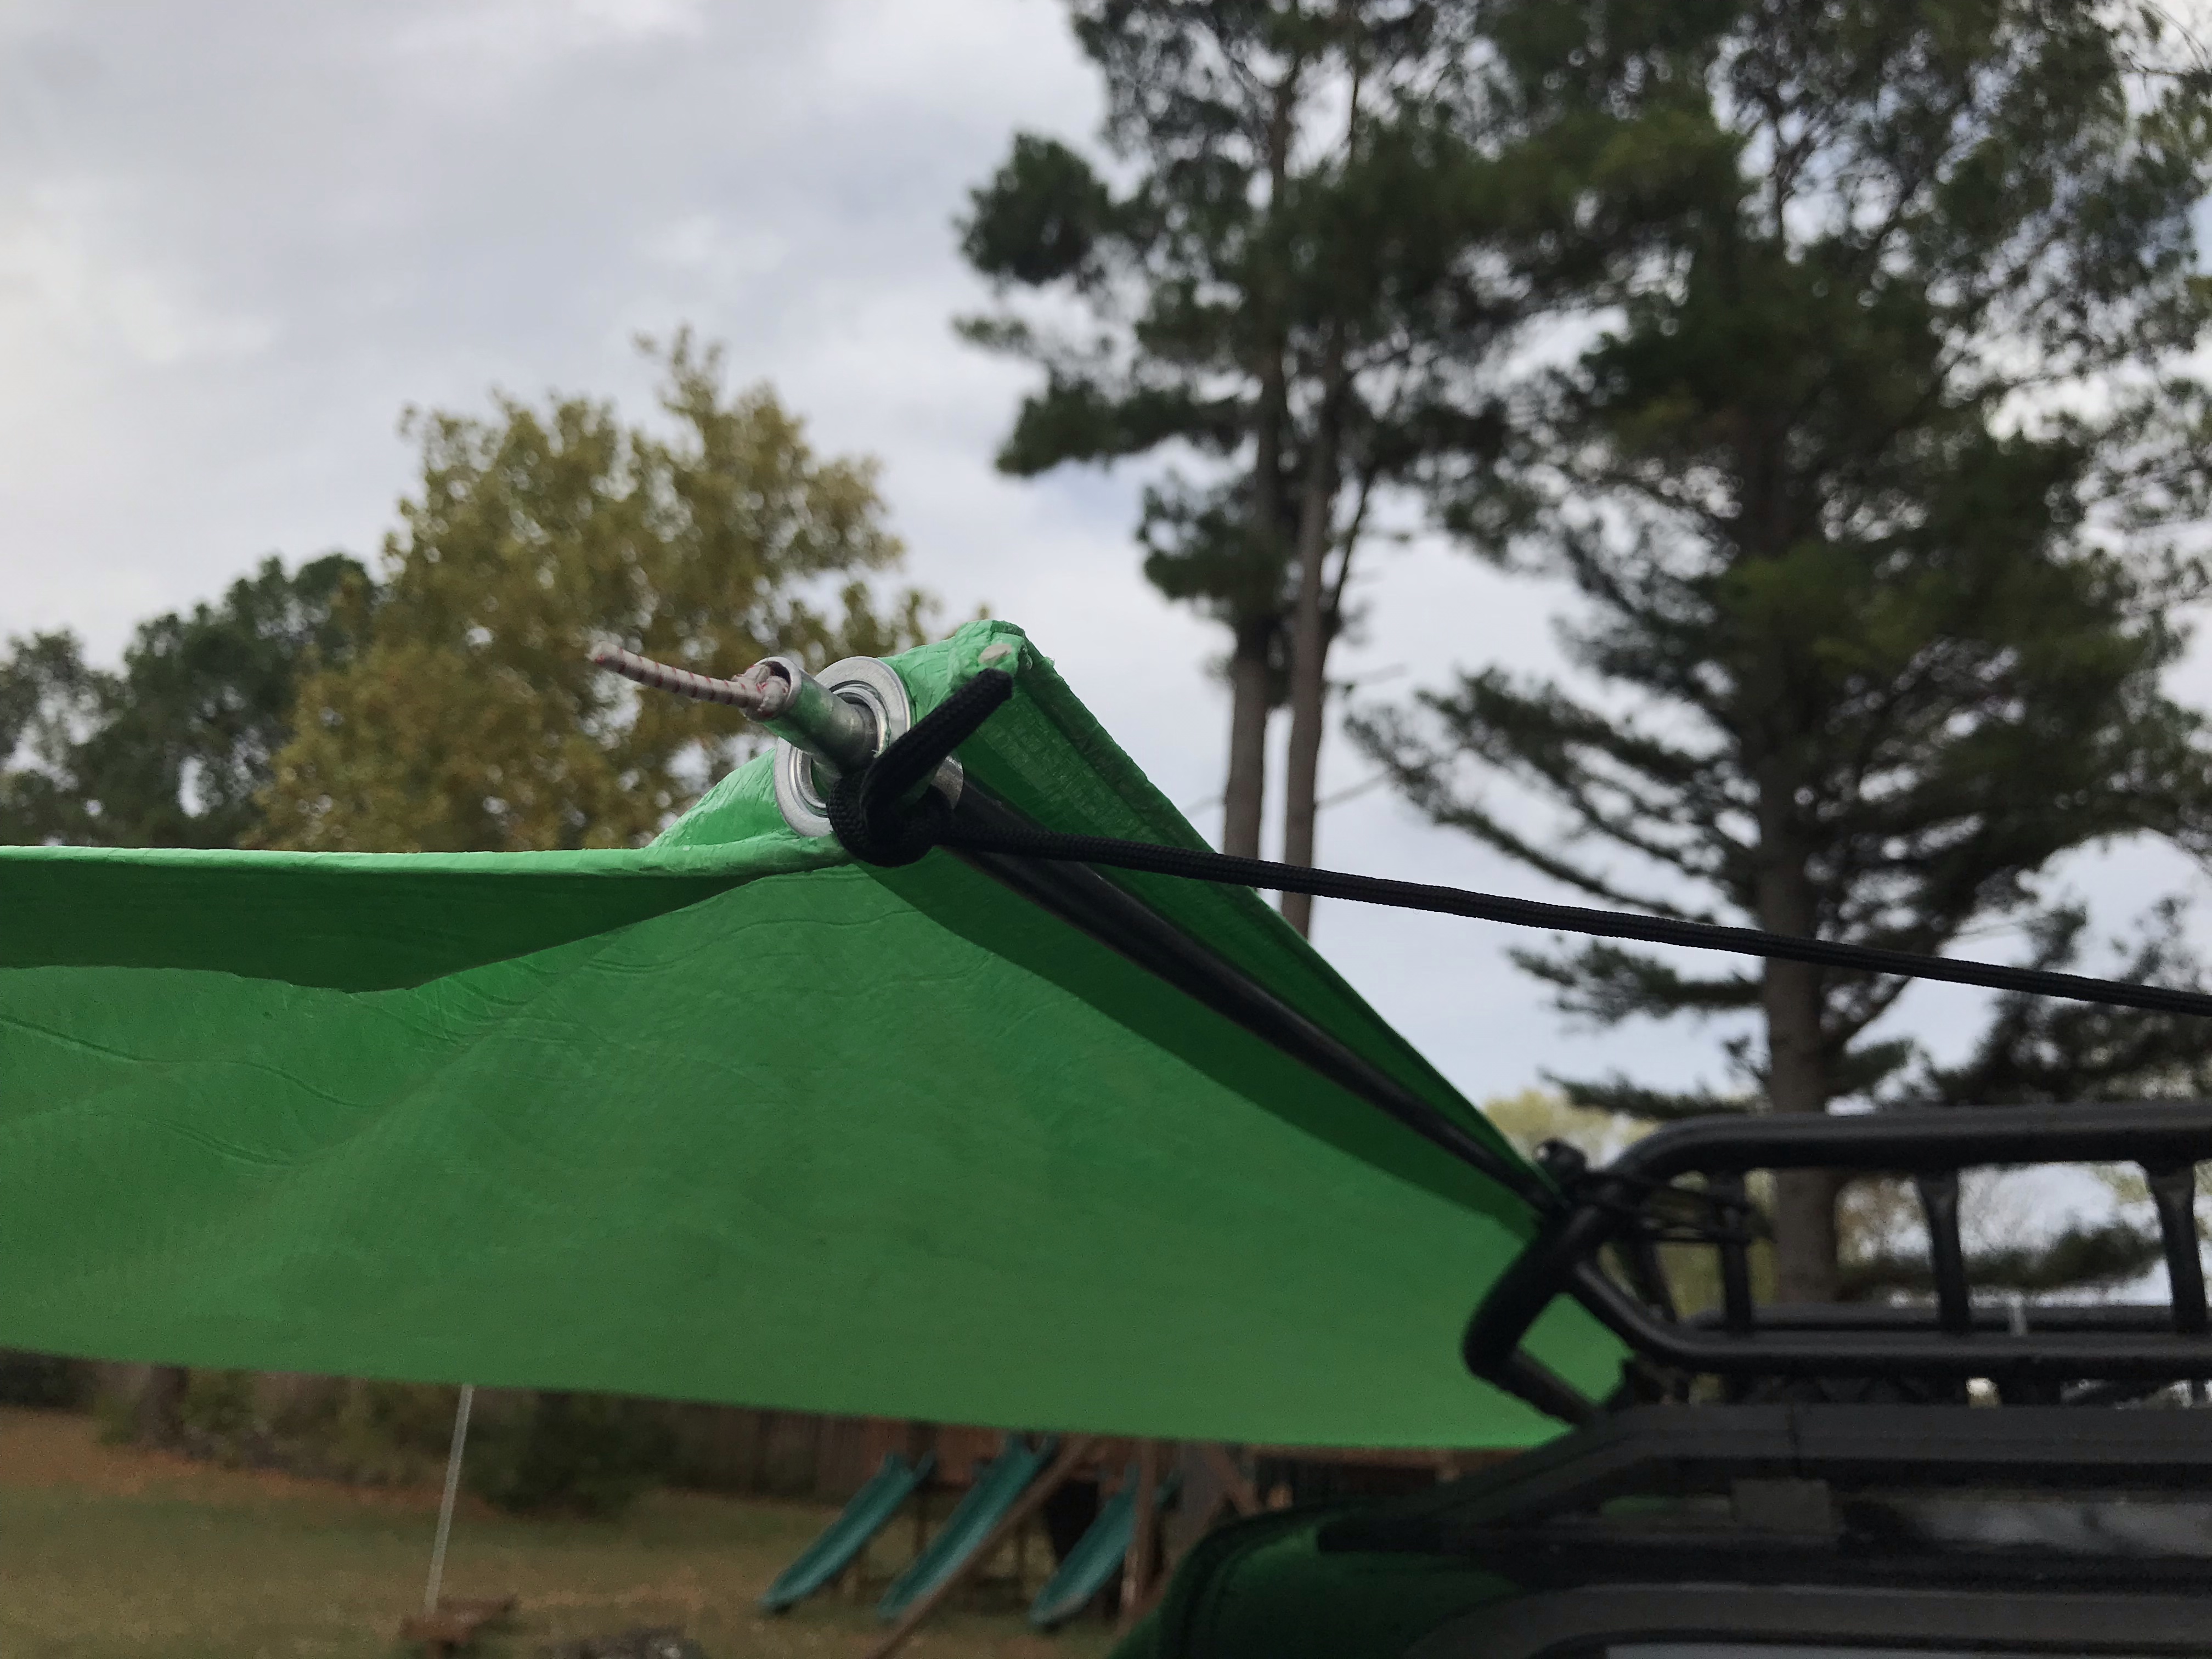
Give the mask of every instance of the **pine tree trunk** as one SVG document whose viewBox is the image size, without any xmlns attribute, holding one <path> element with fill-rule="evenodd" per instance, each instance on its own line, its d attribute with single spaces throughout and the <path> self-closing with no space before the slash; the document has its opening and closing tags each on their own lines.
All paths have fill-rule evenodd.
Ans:
<svg viewBox="0 0 2212 1659">
<path fill-rule="evenodd" d="M 1326 729 L 1326 659 L 1331 640 L 1329 606 L 1323 592 L 1327 556 L 1334 534 L 1346 387 L 1347 339 L 1341 319 L 1331 324 L 1322 377 L 1323 388 L 1307 464 L 1297 535 L 1297 584 L 1291 657 L 1291 727 L 1285 765 L 1285 863 L 1310 868 L 1316 861 L 1319 756 Z M 1347 164 L 1358 153 L 1362 69 L 1354 53 L 1344 144 Z M 1313 901 L 1311 895 L 1282 894 L 1281 913 L 1302 936 L 1310 936 Z"/>
<path fill-rule="evenodd" d="M 1838 1298 L 1838 1180 L 1831 1171 L 1818 1170 L 1777 1172 L 1774 1228 L 1777 1300 L 1786 1303 L 1831 1304 Z M 1817 970 L 1802 964 L 1769 964 L 1767 1008 L 1770 1103 L 1775 1111 L 1821 1113 L 1827 1108 L 1827 1086 L 1819 1050 L 1817 1030 Z M 1814 981 L 1810 999 L 1790 985 L 1776 986 L 1777 979 Z M 1814 1002 L 1814 1019 L 1808 1023 L 1799 1011 L 1808 1000 Z M 1812 1041 L 1803 1036 L 1810 1023 Z"/>
<path fill-rule="evenodd" d="M 1319 420 L 1301 506 L 1297 539 L 1297 586 L 1292 631 L 1289 694 L 1291 724 L 1285 767 L 1284 862 L 1311 868 L 1315 862 L 1319 756 L 1326 724 L 1326 658 L 1329 644 L 1324 584 L 1327 554 L 1332 536 L 1336 495 L 1337 404 L 1340 396 L 1341 344 L 1333 347 L 1329 387 Z M 1286 893 L 1281 896 L 1281 913 L 1303 936 L 1310 933 L 1312 904 L 1310 895 Z"/>
<path fill-rule="evenodd" d="M 1230 749 L 1224 790 L 1223 851 L 1235 856 L 1258 858 L 1264 806 L 1267 729 L 1274 700 L 1273 656 L 1279 617 L 1273 608 L 1279 588 L 1279 556 L 1283 534 L 1280 466 L 1284 393 L 1279 354 L 1273 354 L 1262 374 L 1262 394 L 1256 430 L 1251 538 L 1257 577 L 1243 602 L 1249 609 L 1234 621 L 1234 641 L 1229 668 L 1231 698 Z"/>
<path fill-rule="evenodd" d="M 1276 624 L 1273 617 L 1239 623 L 1229 668 L 1231 706 L 1222 851 L 1236 856 L 1259 857 L 1265 789 L 1267 732 L 1272 702 L 1272 650 Z"/>
<path fill-rule="evenodd" d="M 1821 970 L 1809 964 L 1770 961 L 1765 966 L 1763 999 L 1767 1041 L 1767 1091 L 1770 1108 L 1776 1112 L 1821 1113 L 1828 1108 L 1829 1087 L 1822 1041 Z M 1774 1225 L 1778 1300 L 1790 1303 L 1831 1303 L 1838 1298 L 1837 1182 L 1827 1170 L 1777 1172 Z M 1777 932 L 1809 937 L 1815 930 L 1810 883 L 1803 860 L 1784 854 L 1760 879 L 1760 926 Z"/>
<path fill-rule="evenodd" d="M 1277 305 L 1262 303 L 1255 307 L 1255 331 L 1265 343 L 1255 365 L 1260 388 L 1255 422 L 1249 579 L 1238 599 L 1229 673 L 1232 702 L 1222 848 L 1232 856 L 1259 857 L 1265 793 L 1267 728 L 1273 703 L 1273 653 L 1280 618 L 1278 611 L 1285 514 L 1283 498 L 1282 462 L 1289 407 L 1285 346 Z M 1294 60 L 1273 89 L 1267 138 L 1270 210 L 1279 205 L 1287 179 L 1290 149 L 1300 96 L 1300 64 Z"/>
</svg>

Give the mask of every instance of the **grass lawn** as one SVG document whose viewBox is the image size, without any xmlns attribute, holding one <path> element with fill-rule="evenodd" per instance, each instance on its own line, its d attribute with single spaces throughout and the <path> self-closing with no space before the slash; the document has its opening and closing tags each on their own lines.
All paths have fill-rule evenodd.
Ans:
<svg viewBox="0 0 2212 1659">
<path fill-rule="evenodd" d="M 25 1659 L 393 1659 L 399 1618 L 419 1607 L 437 1504 L 434 1490 L 368 1492 L 264 1473 L 223 1470 L 157 1453 L 100 1445 L 90 1417 L 0 1408 L 0 1656 Z M 773 1621 L 755 1613 L 755 1598 L 829 1518 L 819 1506 L 671 1492 L 650 1496 L 618 1523 L 516 1520 L 464 1501 L 448 1557 L 447 1595 L 520 1595 L 518 1620 L 479 1644 L 489 1659 L 534 1655 L 548 1643 L 641 1626 L 678 1625 L 714 1659 L 835 1659 L 862 1654 L 878 1631 L 870 1607 L 826 1598 Z M 982 1585 L 906 1650 L 926 1659 L 1097 1659 L 1111 1644 L 1103 1620 L 1041 1638 L 1023 1624 L 1013 1585 Z M 902 1522 L 887 1530 L 878 1577 L 896 1569 L 911 1534 Z M 1031 1578 L 1042 1568 L 1042 1548 L 1030 1551 Z"/>
</svg>

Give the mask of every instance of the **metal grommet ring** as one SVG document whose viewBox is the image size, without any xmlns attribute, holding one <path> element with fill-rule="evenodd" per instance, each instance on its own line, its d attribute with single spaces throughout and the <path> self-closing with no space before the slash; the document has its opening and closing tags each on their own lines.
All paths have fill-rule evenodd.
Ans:
<svg viewBox="0 0 2212 1659">
<path fill-rule="evenodd" d="M 878 659 L 854 657 L 835 662 L 815 677 L 828 691 L 865 709 L 874 720 L 876 729 L 874 752 L 878 753 L 909 730 L 914 722 L 912 702 L 903 681 L 888 664 Z M 796 833 L 811 837 L 826 837 L 832 835 L 816 759 L 787 740 L 777 740 L 773 774 L 775 799 L 786 823 Z M 935 786 L 957 799 L 960 779 L 958 763 L 948 760 L 940 767 Z"/>
</svg>

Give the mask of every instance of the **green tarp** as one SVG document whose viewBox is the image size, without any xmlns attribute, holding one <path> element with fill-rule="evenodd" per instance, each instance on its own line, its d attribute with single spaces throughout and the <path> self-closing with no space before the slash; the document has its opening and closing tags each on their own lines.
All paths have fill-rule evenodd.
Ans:
<svg viewBox="0 0 2212 1659">
<path fill-rule="evenodd" d="M 1464 1375 L 1455 1349 L 1467 1311 L 1529 1227 L 1521 1204 L 1393 1121 L 947 854 L 877 872 L 783 827 L 762 758 L 735 773 L 653 846 L 638 851 L 502 855 L 346 855 L 0 848 L 0 1345 L 115 1359 L 638 1393 L 775 1407 L 1191 1438 L 1336 1445 L 1521 1443 L 1556 1426 Z M 1020 690 L 961 753 L 972 775 L 1048 826 L 1198 844 L 1015 629 L 979 623 L 896 664 L 925 711 L 1004 643 Z M 1132 876 L 1127 883 L 1170 919 L 1431 1102 L 1495 1139 L 1474 1110 L 1250 891 Z M 1608 1340 L 1569 1310 L 1539 1328 L 1536 1352 L 1571 1378 L 1601 1389 L 1618 1362 Z"/>
</svg>

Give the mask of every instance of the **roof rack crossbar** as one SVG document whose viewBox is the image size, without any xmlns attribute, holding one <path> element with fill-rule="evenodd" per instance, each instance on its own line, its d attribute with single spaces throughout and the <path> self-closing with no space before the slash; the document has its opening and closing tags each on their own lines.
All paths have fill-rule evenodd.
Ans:
<svg viewBox="0 0 2212 1659">
<path fill-rule="evenodd" d="M 1992 1412 L 1962 1406 L 1737 1405 L 1723 1409 L 1633 1407 L 1550 1443 L 1373 1515 L 1349 1516 L 1322 1531 L 1323 1550 L 1416 1547 L 1450 1550 L 1455 1535 L 1592 1510 L 1614 1498 L 1726 1492 L 1743 1480 L 1820 1480 L 1844 1491 L 1902 1486 L 1914 1488 L 2201 1493 L 2212 1480 L 2212 1443 L 2189 1413 L 2087 1413 L 2069 1407 L 2022 1407 Z"/>
<path fill-rule="evenodd" d="M 1557 1415 L 1580 1421 L 1590 1410 L 1563 1410 L 1562 1383 L 1518 1352 L 1525 1332 L 1559 1295 L 1571 1296 L 1646 1361 L 1682 1374 L 1726 1378 L 1899 1377 L 1955 1387 L 1973 1377 L 2039 1387 L 2095 1381 L 2151 1384 L 2212 1378 L 2212 1339 L 2194 1210 L 2195 1165 L 2212 1159 L 2212 1102 L 1896 1110 L 1863 1115 L 1702 1119 L 1661 1129 L 1594 1171 L 1566 1148 L 1541 1161 L 1571 1194 L 1476 1308 L 1462 1346 L 1468 1369 Z M 1975 1303 L 1960 1236 L 1958 1175 L 1962 1169 L 2059 1163 L 2133 1163 L 2143 1169 L 2159 1217 L 2169 1287 L 2168 1304 L 2035 1309 L 2033 1321 Z M 1741 1205 L 1747 1172 L 1815 1168 L 1911 1178 L 1928 1223 L 1934 1307 L 1851 1304 L 1759 1308 L 1754 1304 Z M 1723 1302 L 1717 1315 L 1677 1316 L 1651 1242 L 1685 1237 L 1680 1221 L 1654 1219 L 1653 1201 L 1705 1203 L 1712 1219 L 1697 1238 L 1718 1249 Z M 1600 1265 L 1610 1246 L 1627 1270 L 1625 1285 Z M 1704 1178 L 1698 1189 L 1671 1184 L 1691 1175 Z"/>
</svg>

